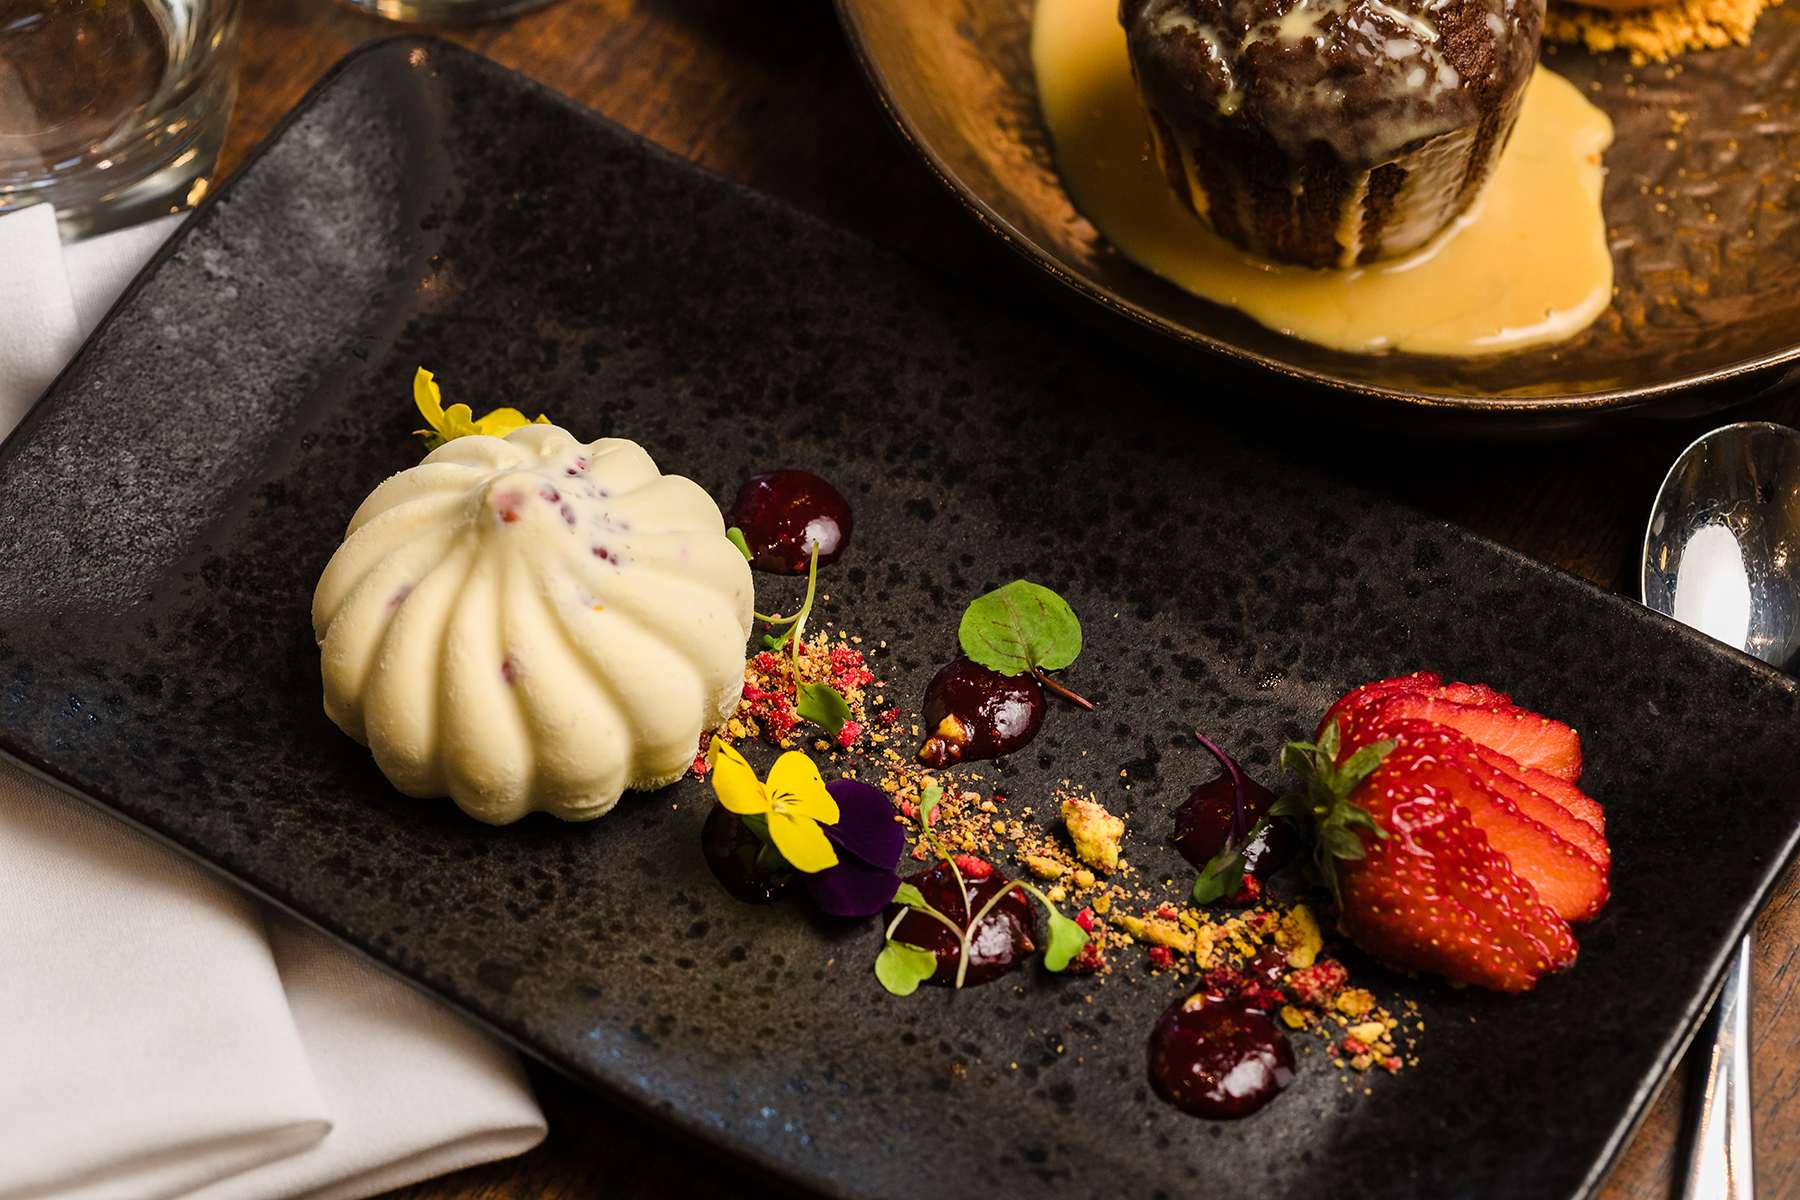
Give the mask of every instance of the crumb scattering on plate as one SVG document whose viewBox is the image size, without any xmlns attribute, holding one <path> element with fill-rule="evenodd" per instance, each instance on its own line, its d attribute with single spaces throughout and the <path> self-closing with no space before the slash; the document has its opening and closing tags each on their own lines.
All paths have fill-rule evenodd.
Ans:
<svg viewBox="0 0 1800 1200">
<path fill-rule="evenodd" d="M 1760 12 L 1781 0 L 1680 0 L 1647 8 L 1619 10 L 1554 0 L 1549 6 L 1543 34 L 1547 41 L 1581 44 L 1594 54 L 1626 49 L 1634 66 L 1644 66 L 1650 61 L 1665 62 L 1674 54 L 1748 44 Z"/>
</svg>

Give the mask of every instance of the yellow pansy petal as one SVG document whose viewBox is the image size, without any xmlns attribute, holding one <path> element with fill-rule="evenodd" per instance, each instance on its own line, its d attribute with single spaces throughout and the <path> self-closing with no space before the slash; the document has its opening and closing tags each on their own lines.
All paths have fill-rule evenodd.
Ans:
<svg viewBox="0 0 1800 1200">
<path fill-rule="evenodd" d="M 767 789 L 772 807 L 803 817 L 828 824 L 836 824 L 840 818 L 838 806 L 830 795 L 816 766 L 807 755 L 791 750 L 780 757 L 770 771 Z"/>
<path fill-rule="evenodd" d="M 445 412 L 445 424 L 444 435 L 447 440 L 479 434 L 481 431 L 473 419 L 472 410 L 467 404 L 458 403 L 450 406 Z"/>
<path fill-rule="evenodd" d="M 768 822 L 770 834 L 782 856 L 796 869 L 810 874 L 825 870 L 837 864 L 839 860 L 833 847 L 815 821 L 780 810 L 770 811 Z"/>
<path fill-rule="evenodd" d="M 523 413 L 516 409 L 508 407 L 494 410 L 475 422 L 475 426 L 480 433 L 492 436 L 502 437 L 530 423 Z"/>
<path fill-rule="evenodd" d="M 445 416 L 441 403 L 441 390 L 433 381 L 433 374 L 422 367 L 417 370 L 414 383 L 415 404 L 433 430 L 441 436 L 445 435 Z"/>
<path fill-rule="evenodd" d="M 768 795 L 754 770 L 739 752 L 718 738 L 714 738 L 709 749 L 709 779 L 720 802 L 730 811 L 740 814 L 766 813 L 769 809 Z"/>
</svg>

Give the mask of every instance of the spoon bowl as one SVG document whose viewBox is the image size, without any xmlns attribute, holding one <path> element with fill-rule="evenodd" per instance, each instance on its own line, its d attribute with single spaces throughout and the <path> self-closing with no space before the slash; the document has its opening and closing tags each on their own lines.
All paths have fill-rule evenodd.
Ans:
<svg viewBox="0 0 1800 1200">
<path fill-rule="evenodd" d="M 1642 594 L 1645 605 L 1793 674 L 1800 666 L 1800 431 L 1754 421 L 1716 429 L 1693 442 L 1672 466 L 1653 505 L 1644 546 Z M 1752 1101 L 1749 1078 L 1751 937 L 1747 932 L 1728 968 L 1711 1014 L 1698 1036 L 1695 1085 L 1681 1200 L 1754 1200 Z"/>
<path fill-rule="evenodd" d="M 1671 467 L 1653 506 L 1644 544 L 1642 591 L 1644 604 L 1793 674 L 1800 670 L 1800 431 L 1764 422 L 1747 422 L 1716 429 L 1693 442 Z"/>
</svg>

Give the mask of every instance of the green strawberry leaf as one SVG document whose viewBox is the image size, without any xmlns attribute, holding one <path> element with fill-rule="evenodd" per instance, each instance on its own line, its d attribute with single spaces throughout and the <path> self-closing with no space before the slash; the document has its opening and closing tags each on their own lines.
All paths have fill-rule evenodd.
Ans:
<svg viewBox="0 0 1800 1200">
<path fill-rule="evenodd" d="M 958 632 L 960 647 L 971 660 L 1005 675 L 1020 675 L 1041 669 L 1056 670 L 1072 664 L 1083 645 L 1080 623 L 1065 600 L 1049 589 L 1018 579 L 973 601 L 963 615 Z"/>
<path fill-rule="evenodd" d="M 836 738 L 852 714 L 844 697 L 831 685 L 821 682 L 801 682 L 797 687 L 796 715 L 820 727 L 832 738 Z"/>
<path fill-rule="evenodd" d="M 1044 965 L 1050 972 L 1061 972 L 1087 944 L 1089 936 L 1077 922 L 1064 916 L 1054 909 L 1050 909 L 1048 915 L 1049 938 L 1044 957 Z"/>
<path fill-rule="evenodd" d="M 1240 851 L 1222 851 L 1208 862 L 1196 880 L 1192 892 L 1194 902 L 1202 905 L 1236 896 L 1242 884 L 1246 863 L 1245 857 Z"/>
<path fill-rule="evenodd" d="M 741 530 L 734 526 L 726 529 L 726 536 L 740 552 L 747 561 L 752 559 L 753 555 Z"/>
<path fill-rule="evenodd" d="M 1358 860 L 1366 856 L 1365 844 L 1355 828 L 1369 829 L 1379 840 L 1389 836 L 1365 808 L 1348 800 L 1358 785 L 1374 771 L 1397 744 L 1392 740 L 1361 747 L 1341 763 L 1336 760 L 1342 741 L 1338 722 L 1335 718 L 1314 744 L 1291 742 L 1282 748 L 1280 766 L 1301 776 L 1307 790 L 1284 795 L 1270 808 L 1270 816 L 1290 816 L 1311 821 L 1315 847 L 1307 876 L 1330 890 L 1335 900 L 1342 902 L 1334 863 L 1339 859 Z"/>
<path fill-rule="evenodd" d="M 884 988 L 894 995 L 905 996 L 914 993 L 921 983 L 935 973 L 937 966 L 936 956 L 928 950 L 889 938 L 875 963 L 875 974 Z"/>
</svg>

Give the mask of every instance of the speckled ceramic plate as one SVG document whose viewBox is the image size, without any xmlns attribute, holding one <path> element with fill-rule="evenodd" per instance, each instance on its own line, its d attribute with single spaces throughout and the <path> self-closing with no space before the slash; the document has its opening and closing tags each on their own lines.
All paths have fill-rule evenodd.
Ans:
<svg viewBox="0 0 1800 1200">
<path fill-rule="evenodd" d="M 1800 15 L 1779 6 L 1766 12 L 1748 46 L 1685 56 L 1669 64 L 1633 67 L 1624 53 L 1596 56 L 1569 46 L 1548 48 L 1542 62 L 1576 82 L 1616 123 L 1603 202 L 1615 263 L 1615 301 L 1589 329 L 1565 344 L 1476 359 L 1339 353 L 1272 332 L 1233 310 L 1192 297 L 1121 257 L 1074 208 L 1056 172 L 1028 60 L 1032 0 L 836 0 L 864 68 L 905 138 L 981 222 L 1023 256 L 1073 312 L 1144 357 L 1170 365 L 1208 386 L 1224 379 L 1256 390 L 1258 399 L 1394 429 L 1490 438 L 1571 436 L 1643 418 L 1690 418 L 1792 383 L 1800 366 L 1800 240 L 1793 232 L 1800 126 L 1795 114 Z"/>
<path fill-rule="evenodd" d="M 485 61 L 435 41 L 401 40 L 358 53 L 190 223 L 0 452 L 0 670 L 6 682 L 0 748 L 68 788 L 226 871 L 604 1093 L 794 1188 L 841 1196 L 1575 1197 L 1591 1189 L 1629 1133 L 1800 829 L 1794 682 L 1576 579 L 1322 477 L 1208 424 L 1162 382 L 815 219 L 702 171 Z M 823 618 L 864 638 L 889 701 L 911 706 L 949 653 L 965 600 L 1018 575 L 1057 587 L 1085 620 L 1086 651 L 1066 676 L 1100 704 L 1094 715 L 1059 706 L 1030 750 L 976 772 L 1040 815 L 1065 778 L 1125 816 L 1135 883 L 1179 895 L 1189 874 L 1168 844 L 1172 808 L 1213 771 L 1189 733 L 1201 727 L 1272 783 L 1275 752 L 1353 683 L 1423 667 L 1493 684 L 1583 730 L 1589 789 L 1608 806 L 1615 893 L 1571 971 L 1518 998 L 1403 979 L 1350 955 L 1357 978 L 1391 1003 L 1417 1002 L 1426 1025 L 1415 1068 L 1350 1087 L 1313 1042 L 1294 1087 L 1253 1119 L 1218 1125 L 1176 1114 L 1146 1092 L 1143 1042 L 1182 979 L 1146 977 L 1130 953 L 1110 980 L 1053 978 L 1032 967 L 985 988 L 892 998 L 875 983 L 873 922 L 825 923 L 799 903 L 747 908 L 724 895 L 698 854 L 708 789 L 689 780 L 578 827 L 536 817 L 499 830 L 398 793 L 324 716 L 308 609 L 314 583 L 364 493 L 417 458 L 409 380 L 426 363 L 453 399 L 547 410 L 584 437 L 627 434 L 723 499 L 754 469 L 802 466 L 834 479 L 857 509 L 855 545 L 825 576 Z M 795 581 L 763 577 L 763 604 L 791 602 Z"/>
</svg>

